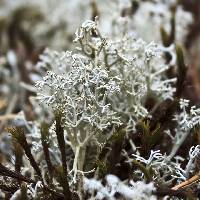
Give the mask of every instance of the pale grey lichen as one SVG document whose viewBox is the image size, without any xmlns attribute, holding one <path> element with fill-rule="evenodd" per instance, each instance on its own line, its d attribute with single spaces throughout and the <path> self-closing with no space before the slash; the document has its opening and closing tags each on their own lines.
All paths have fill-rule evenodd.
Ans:
<svg viewBox="0 0 200 200">
<path fill-rule="evenodd" d="M 101 200 L 105 198 L 111 200 L 115 200 L 116 198 L 115 197 L 116 193 L 120 194 L 122 197 L 128 200 L 130 199 L 141 200 L 141 199 L 148 200 L 146 199 L 153 200 L 157 200 L 156 196 L 152 194 L 156 189 L 153 183 L 149 183 L 147 184 L 141 181 L 136 182 L 132 181 L 131 182 L 127 183 L 122 182 L 119 178 L 114 175 L 110 174 L 109 173 L 106 177 L 106 185 L 104 186 L 101 182 L 100 180 L 84 178 L 84 189 L 90 193 L 91 194 L 95 193 L 96 191 L 96 195 L 88 199 L 94 199 Z"/>
</svg>

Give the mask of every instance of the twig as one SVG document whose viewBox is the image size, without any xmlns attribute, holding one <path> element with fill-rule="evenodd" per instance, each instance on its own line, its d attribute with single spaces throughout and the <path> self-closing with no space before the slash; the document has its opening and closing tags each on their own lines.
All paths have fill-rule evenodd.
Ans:
<svg viewBox="0 0 200 200">
<path fill-rule="evenodd" d="M 178 190 L 178 189 L 190 186 L 195 183 L 200 181 L 200 174 L 198 174 L 185 181 L 181 183 L 180 184 L 173 187 L 172 190 Z"/>
<path fill-rule="evenodd" d="M 35 183 L 35 181 L 31 179 L 27 178 L 19 173 L 15 171 L 13 171 L 9 169 L 1 164 L 0 165 L 0 175 L 5 176 L 6 176 L 17 179 L 21 181 L 27 182 L 30 183 Z"/>
<path fill-rule="evenodd" d="M 61 154 L 62 163 L 63 173 L 63 183 L 62 185 L 63 189 L 63 193 L 65 197 L 66 200 L 71 200 L 71 193 L 69 188 L 69 184 L 67 179 L 68 175 L 68 172 L 66 160 L 65 144 L 64 135 L 64 130 L 62 126 L 61 125 L 61 113 L 57 112 L 56 114 L 55 112 L 56 128 L 56 132 L 58 144 Z"/>
<path fill-rule="evenodd" d="M 28 183 L 32 183 L 36 184 L 37 182 L 31 179 L 24 176 L 18 172 L 11 170 L 1 164 L 0 165 L 0 175 L 9 177 L 14 178 L 20 181 L 23 181 Z M 59 198 L 57 199 L 64 199 L 64 198 L 63 194 L 57 192 L 51 189 L 43 183 L 43 186 L 44 190 L 45 190 L 51 193 L 57 197 Z M 8 189 L 10 188 L 4 185 L 0 185 L 0 188 L 5 190 L 6 191 L 10 190 Z"/>
<path fill-rule="evenodd" d="M 26 139 L 26 137 L 23 129 L 18 127 L 9 127 L 11 128 L 7 128 L 7 131 L 12 134 L 13 138 L 17 140 L 16 141 L 20 144 L 23 149 L 25 153 L 25 154 L 29 160 L 31 165 L 34 169 L 39 178 L 42 179 L 42 174 L 40 169 L 31 151 L 30 145 L 28 143 Z"/>
<path fill-rule="evenodd" d="M 51 180 L 53 179 L 53 174 L 54 168 L 51 161 L 50 156 L 49 150 L 48 137 L 48 130 L 49 132 L 48 127 L 49 129 L 48 125 L 48 123 L 47 125 L 44 121 L 42 124 L 41 122 L 41 138 L 43 150 L 45 158 L 47 165 L 47 166 Z"/>
</svg>

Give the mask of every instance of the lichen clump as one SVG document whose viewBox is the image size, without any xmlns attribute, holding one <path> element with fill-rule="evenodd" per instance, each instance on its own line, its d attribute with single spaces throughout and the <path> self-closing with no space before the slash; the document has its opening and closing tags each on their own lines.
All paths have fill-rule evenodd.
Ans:
<svg viewBox="0 0 200 200">
<path fill-rule="evenodd" d="M 190 85 L 188 77 L 188 67 L 186 63 L 184 43 L 187 39 L 189 25 L 194 23 L 191 13 L 184 10 L 180 2 L 170 1 L 139 1 L 135 0 L 119 1 L 71 1 L 67 3 L 63 0 L 47 2 L 38 0 L 27 3 L 21 0 L 15 2 L 0 0 L 0 4 L 5 8 L 5 15 L 2 19 L 2 29 L 0 29 L 0 40 L 5 37 L 7 42 L 2 45 L 2 52 L 6 52 L 0 59 L 0 92 L 5 98 L 0 99 L 0 110 L 3 114 L 0 118 L 1 141 L 0 150 L 2 154 L 0 169 L 0 198 L 15 200 L 20 199 L 28 199 L 101 200 L 105 199 L 112 200 L 125 199 L 130 200 L 183 199 L 198 198 L 199 185 L 196 181 L 200 179 L 198 172 L 198 166 L 200 150 L 199 141 L 200 109 L 192 98 L 187 98 L 187 90 Z M 30 18 L 35 19 L 29 24 Z M 73 17 L 76 10 L 78 15 Z M 0 18 L 2 13 L 0 8 Z"/>
</svg>

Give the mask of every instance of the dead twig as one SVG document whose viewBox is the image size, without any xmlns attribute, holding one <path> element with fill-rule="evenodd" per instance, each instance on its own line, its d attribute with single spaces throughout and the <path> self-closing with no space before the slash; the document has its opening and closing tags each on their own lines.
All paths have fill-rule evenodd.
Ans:
<svg viewBox="0 0 200 200">
<path fill-rule="evenodd" d="M 172 190 L 177 190 L 181 188 L 184 188 L 190 186 L 195 183 L 200 181 L 200 174 L 198 174 L 185 181 L 173 187 Z"/>
</svg>

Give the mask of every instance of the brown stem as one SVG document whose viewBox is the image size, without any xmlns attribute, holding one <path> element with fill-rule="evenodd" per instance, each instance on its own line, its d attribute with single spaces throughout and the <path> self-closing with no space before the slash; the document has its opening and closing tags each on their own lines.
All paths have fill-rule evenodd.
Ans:
<svg viewBox="0 0 200 200">
<path fill-rule="evenodd" d="M 199 181 L 200 181 L 200 174 L 198 174 L 185 181 L 173 187 L 172 190 L 177 190 L 181 188 L 183 188 L 187 186 L 189 186 Z"/>
<path fill-rule="evenodd" d="M 51 179 L 52 181 L 54 168 L 51 162 L 49 150 L 49 145 L 47 141 L 48 140 L 47 135 L 48 137 L 48 124 L 44 123 L 42 123 L 41 126 L 41 137 L 42 145 L 44 153 L 45 158 L 47 165 L 48 171 Z"/>
<path fill-rule="evenodd" d="M 63 193 L 65 197 L 66 200 L 71 200 L 71 193 L 69 188 L 69 184 L 67 179 L 68 175 L 67 163 L 66 158 L 65 145 L 64 134 L 64 130 L 62 126 L 61 125 L 61 114 L 60 112 L 56 112 L 55 114 L 56 126 L 56 132 L 58 144 L 61 154 L 62 163 L 63 177 L 63 183 L 62 185 L 63 189 Z"/>
</svg>

